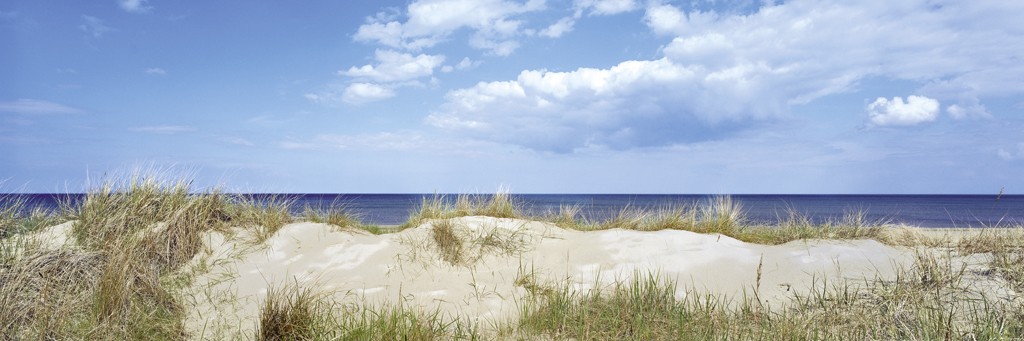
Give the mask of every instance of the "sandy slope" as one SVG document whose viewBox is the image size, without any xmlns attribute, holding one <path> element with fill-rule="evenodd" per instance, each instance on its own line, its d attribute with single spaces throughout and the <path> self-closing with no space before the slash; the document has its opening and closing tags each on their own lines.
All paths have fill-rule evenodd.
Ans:
<svg viewBox="0 0 1024 341">
<path fill-rule="evenodd" d="M 399 233 L 376 236 L 357 231 L 340 231 L 329 225 L 309 223 L 289 224 L 262 246 L 247 246 L 237 238 L 228 238 L 216 233 L 207 236 L 207 250 L 196 257 L 194 265 L 206 266 L 207 273 L 197 276 L 190 291 L 188 328 L 194 335 L 217 339 L 239 335 L 253 335 L 258 311 L 270 286 L 279 288 L 287 284 L 315 288 L 333 295 L 340 304 L 404 303 L 412 306 L 478 320 L 483 328 L 516 318 L 519 299 L 527 295 L 524 282 L 585 290 L 650 271 L 679 283 L 678 296 L 683 297 L 688 289 L 734 295 L 752 292 L 757 283 L 757 271 L 761 266 L 760 297 L 768 301 L 778 301 L 801 289 L 842 278 L 870 278 L 892 274 L 895 266 L 911 264 L 913 254 L 872 241 L 800 241 L 777 246 L 752 245 L 728 237 L 672 230 L 653 232 L 614 230 L 587 232 L 565 230 L 544 222 L 483 217 L 466 217 L 453 220 L 466 252 L 463 263 L 455 266 L 443 260 L 432 238 L 430 222 Z"/>
</svg>

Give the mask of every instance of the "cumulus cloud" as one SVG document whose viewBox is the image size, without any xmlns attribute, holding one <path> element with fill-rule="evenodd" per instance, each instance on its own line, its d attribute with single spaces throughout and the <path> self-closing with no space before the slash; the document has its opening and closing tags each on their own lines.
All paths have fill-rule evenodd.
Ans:
<svg viewBox="0 0 1024 341">
<path fill-rule="evenodd" d="M 382 13 L 367 19 L 367 23 L 360 26 L 354 37 L 355 41 L 374 42 L 394 48 L 406 49 L 415 51 L 434 46 L 448 38 L 453 32 L 465 28 L 473 31 L 470 42 L 470 46 L 500 55 L 508 55 L 519 46 L 513 37 L 523 33 L 522 22 L 513 18 L 520 14 L 542 10 L 545 6 L 545 0 L 529 0 L 523 3 L 514 1 L 500 0 L 418 0 L 409 4 L 406 9 L 407 20 L 403 22 L 396 20 L 395 16 Z"/>
<path fill-rule="evenodd" d="M 113 30 L 112 28 L 108 26 L 100 19 L 92 16 L 86 15 L 81 16 L 83 23 L 79 27 L 79 29 L 89 34 L 94 38 L 101 38 L 104 34 Z"/>
<path fill-rule="evenodd" d="M 877 126 L 910 126 L 933 121 L 937 118 L 939 111 L 939 103 L 937 100 L 921 96 L 908 96 L 906 103 L 901 97 L 895 97 L 890 100 L 885 98 L 880 97 L 867 106 L 868 115 L 868 119 L 871 124 Z"/>
<path fill-rule="evenodd" d="M 16 114 L 27 115 L 52 114 L 72 114 L 81 113 L 82 110 L 57 103 L 47 101 L 32 99 L 19 99 L 12 101 L 0 101 L 0 112 L 4 112 Z"/>
<path fill-rule="evenodd" d="M 380 82 L 394 82 L 405 81 L 432 75 L 434 70 L 444 61 L 445 57 L 440 55 L 433 55 L 421 54 L 416 56 L 389 50 L 377 50 L 375 54 L 377 65 L 366 65 L 359 67 L 354 66 L 346 71 L 338 71 L 341 75 Z"/>
<path fill-rule="evenodd" d="M 124 10 L 128 12 L 137 13 L 144 13 L 149 11 L 152 7 L 146 5 L 148 2 L 148 0 L 118 0 L 119 6 Z"/>
<path fill-rule="evenodd" d="M 693 69 L 677 65 L 666 59 L 650 61 L 627 61 L 608 69 L 581 68 L 570 72 L 524 71 L 513 81 L 484 82 L 473 87 L 449 92 L 444 109 L 428 116 L 427 122 L 434 126 L 537 149 L 567 152 L 575 149 L 596 146 L 627 148 L 631 146 L 657 145 L 681 141 L 695 141 L 721 135 L 750 116 L 768 115 L 760 106 L 736 106 L 717 101 L 719 97 L 742 98 L 743 94 L 707 96 L 693 96 L 693 81 L 706 76 Z"/>
<path fill-rule="evenodd" d="M 345 102 L 352 104 L 361 104 L 369 102 L 381 100 L 395 96 L 395 94 L 393 90 L 387 87 L 371 83 L 354 83 L 346 87 L 342 95 L 341 99 Z"/>
<path fill-rule="evenodd" d="M 1024 49 L 1024 32 L 1010 29 L 1024 13 L 1024 5 L 1005 2 L 892 2 L 888 1 L 842 2 L 819 0 L 796 0 L 762 6 L 756 12 L 742 15 L 687 11 L 670 5 L 649 5 L 644 19 L 654 32 L 676 36 L 662 48 L 663 57 L 652 60 L 630 60 L 606 69 L 583 68 L 568 72 L 524 70 L 516 79 L 481 83 L 472 87 L 450 91 L 443 106 L 430 114 L 426 121 L 435 126 L 476 136 L 545 150 L 568 151 L 598 144 L 617 148 L 684 143 L 720 138 L 739 127 L 746 127 L 784 116 L 791 106 L 804 104 L 825 96 L 853 91 L 864 80 L 882 78 L 921 84 L 920 97 L 879 102 L 872 110 L 873 125 L 915 124 L 936 119 L 939 101 L 961 103 L 958 95 L 933 90 L 930 84 L 969 89 L 977 97 L 1024 93 Z M 965 116 L 970 109 L 958 103 L 949 116 Z"/>
</svg>

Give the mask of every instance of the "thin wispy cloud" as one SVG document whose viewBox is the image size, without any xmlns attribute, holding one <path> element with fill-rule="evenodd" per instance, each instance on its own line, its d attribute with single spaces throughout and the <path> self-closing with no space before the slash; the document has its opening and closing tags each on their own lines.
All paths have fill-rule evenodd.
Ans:
<svg viewBox="0 0 1024 341">
<path fill-rule="evenodd" d="M 147 6 L 148 0 L 118 0 L 118 4 L 120 8 L 128 12 L 135 13 L 144 13 L 149 12 L 152 8 L 151 6 Z"/>
<path fill-rule="evenodd" d="M 1011 148 L 1004 149 L 1002 148 L 998 149 L 997 153 L 1000 158 L 1006 161 L 1024 160 L 1024 143 L 1018 143 L 1015 147 Z"/>
<path fill-rule="evenodd" d="M 194 132 L 198 130 L 197 128 L 189 126 L 173 125 L 159 125 L 157 126 L 143 126 L 133 127 L 129 128 L 129 131 L 141 133 L 147 133 L 167 135 L 178 134 L 183 133 Z"/>
<path fill-rule="evenodd" d="M 103 20 L 89 15 L 81 15 L 83 22 L 80 26 L 79 24 L 79 29 L 85 32 L 94 38 L 101 38 L 105 34 L 113 30 L 113 29 L 105 24 Z"/>
<path fill-rule="evenodd" d="M 151 67 L 153 68 L 148 68 L 144 70 L 144 73 L 152 75 L 166 75 L 167 71 L 161 68 L 155 67 Z"/>
<path fill-rule="evenodd" d="M 257 145 L 256 143 L 248 139 L 240 137 L 234 136 L 225 136 L 220 138 L 220 140 L 230 144 L 242 146 L 246 146 L 248 147 Z"/>
<path fill-rule="evenodd" d="M 632 0 L 575 0 L 574 3 L 578 16 L 584 13 L 587 13 L 591 15 L 613 15 L 636 10 L 640 8 L 638 1 Z"/>
<path fill-rule="evenodd" d="M 42 100 L 30 99 L 20 99 L 12 101 L 0 101 L 0 112 L 27 115 L 56 114 L 72 114 L 80 113 L 84 112 L 80 109 L 57 103 Z"/>
</svg>

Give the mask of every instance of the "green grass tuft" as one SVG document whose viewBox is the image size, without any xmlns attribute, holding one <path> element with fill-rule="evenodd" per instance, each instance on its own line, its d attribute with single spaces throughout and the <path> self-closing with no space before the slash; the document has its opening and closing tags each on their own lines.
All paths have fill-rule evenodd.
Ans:
<svg viewBox="0 0 1024 341">
<path fill-rule="evenodd" d="M 454 223 L 449 219 L 435 220 L 432 224 L 430 232 L 432 238 L 443 260 L 453 265 L 458 265 L 464 261 L 464 247 L 463 242 L 456 233 Z"/>
<path fill-rule="evenodd" d="M 400 226 L 399 230 L 416 226 L 430 219 L 447 219 L 468 216 L 486 216 L 500 218 L 524 218 L 522 206 L 507 189 L 502 188 L 490 196 L 461 194 L 455 197 L 454 201 L 449 197 L 443 195 L 435 194 L 430 198 L 423 198 L 420 205 L 405 223 Z"/>
<path fill-rule="evenodd" d="M 308 340 L 321 336 L 330 330 L 326 326 L 330 318 L 330 309 L 325 304 L 325 300 L 307 288 L 287 287 L 283 289 L 270 288 L 259 314 L 259 323 L 257 333 L 257 340 Z"/>
<path fill-rule="evenodd" d="M 234 204 L 230 206 L 228 213 L 232 225 L 253 230 L 256 244 L 262 243 L 273 236 L 285 225 L 294 221 L 289 211 L 293 201 L 283 196 L 277 195 L 235 195 Z"/>
</svg>

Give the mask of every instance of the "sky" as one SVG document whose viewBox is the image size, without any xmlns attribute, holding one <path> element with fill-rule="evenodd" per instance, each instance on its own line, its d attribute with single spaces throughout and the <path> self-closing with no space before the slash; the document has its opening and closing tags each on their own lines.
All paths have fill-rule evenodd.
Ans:
<svg viewBox="0 0 1024 341">
<path fill-rule="evenodd" d="M 0 3 L 0 191 L 75 192 L 96 181 L 141 169 L 186 174 L 199 186 L 234 191 L 328 193 L 369 193 L 492 192 L 502 185 L 517 193 L 921 194 L 1024 194 L 1024 20 L 1024 1 L 898 0 L 697 0 L 693 1 L 633 0 L 189 1 L 139 0 L 69 1 L 7 0 Z"/>
</svg>

